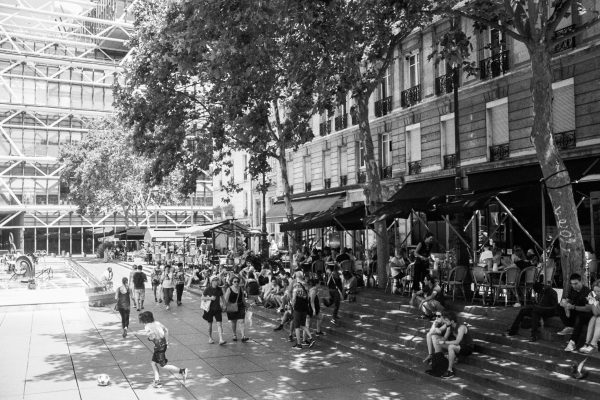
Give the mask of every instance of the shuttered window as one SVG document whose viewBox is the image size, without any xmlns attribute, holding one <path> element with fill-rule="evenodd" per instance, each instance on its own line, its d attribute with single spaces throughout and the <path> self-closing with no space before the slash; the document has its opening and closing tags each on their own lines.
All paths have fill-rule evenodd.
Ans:
<svg viewBox="0 0 600 400">
<path fill-rule="evenodd" d="M 490 145 L 494 146 L 507 143 L 509 142 L 508 112 L 508 105 L 507 101 L 496 105 L 490 106 L 489 102 L 487 106 L 487 120 L 486 120 L 488 136 L 490 140 Z M 497 103 L 498 101 L 493 102 Z"/>
<path fill-rule="evenodd" d="M 574 93 L 574 87 L 572 78 L 567 80 L 553 83 L 553 101 L 552 105 L 553 117 L 553 133 L 559 133 L 566 132 L 575 130 L 575 116 Z"/>
<path fill-rule="evenodd" d="M 441 138 L 442 140 L 441 145 L 441 149 L 442 155 L 450 155 L 455 154 L 455 131 L 454 120 L 453 116 L 449 116 L 441 121 Z"/>
<path fill-rule="evenodd" d="M 406 146 L 408 154 L 407 155 L 407 162 L 421 161 L 421 144 L 420 125 L 418 125 L 410 128 L 407 128 L 406 133 L 407 146 Z"/>
<path fill-rule="evenodd" d="M 343 176 L 347 175 L 347 171 L 348 159 L 347 150 L 346 146 L 340 146 L 339 149 L 339 159 L 340 175 Z"/>
<path fill-rule="evenodd" d="M 311 158 L 312 157 L 308 156 L 304 158 L 304 180 L 305 184 L 307 183 L 311 183 L 312 181 L 312 171 Z"/>
<path fill-rule="evenodd" d="M 330 164 L 331 166 L 331 152 L 329 151 L 324 151 L 323 154 L 323 169 L 322 167 L 323 173 L 323 179 L 326 179 L 331 177 Z"/>
</svg>

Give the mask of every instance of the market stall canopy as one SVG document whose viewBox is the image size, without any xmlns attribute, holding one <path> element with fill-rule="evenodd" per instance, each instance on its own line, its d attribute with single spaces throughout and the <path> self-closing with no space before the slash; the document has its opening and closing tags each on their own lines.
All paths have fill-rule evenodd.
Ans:
<svg viewBox="0 0 600 400">
<path fill-rule="evenodd" d="M 145 234 L 144 239 L 145 242 L 184 242 L 184 237 L 176 235 L 176 230 L 158 230 L 148 229 Z"/>
<path fill-rule="evenodd" d="M 293 212 L 295 216 L 300 216 L 309 213 L 324 211 L 328 210 L 343 202 L 343 197 L 339 194 L 337 195 L 314 198 L 297 199 L 292 200 Z M 273 204 L 266 214 L 266 219 L 281 219 L 286 218 L 286 210 L 284 202 L 282 201 Z"/>
<path fill-rule="evenodd" d="M 330 209 L 318 212 L 308 213 L 295 219 L 290 222 L 280 224 L 280 231 L 303 230 L 330 227 L 335 227 L 344 230 L 350 230 L 365 229 L 364 221 L 366 214 L 366 210 L 364 204 L 350 207 Z"/>
<path fill-rule="evenodd" d="M 121 240 L 143 240 L 146 232 L 147 228 L 130 228 L 124 232 L 117 235 L 120 241 Z"/>
<path fill-rule="evenodd" d="M 180 236 L 203 236 L 209 232 L 213 232 L 216 234 L 224 234 L 228 235 L 236 233 L 237 234 L 249 234 L 250 229 L 245 225 L 233 220 L 227 220 L 219 222 L 201 225 L 196 225 L 176 231 L 176 235 Z"/>
</svg>

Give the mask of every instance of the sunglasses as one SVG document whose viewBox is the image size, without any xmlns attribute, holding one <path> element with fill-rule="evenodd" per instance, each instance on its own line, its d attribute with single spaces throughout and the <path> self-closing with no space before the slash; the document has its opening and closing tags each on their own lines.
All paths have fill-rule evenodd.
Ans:
<svg viewBox="0 0 600 400">
<path fill-rule="evenodd" d="M 239 281 L 235 280 L 236 281 L 231 281 L 234 283 L 239 283 Z"/>
<path fill-rule="evenodd" d="M 436 318 L 440 318 L 443 316 L 440 314 L 436 314 L 435 316 Z"/>
</svg>

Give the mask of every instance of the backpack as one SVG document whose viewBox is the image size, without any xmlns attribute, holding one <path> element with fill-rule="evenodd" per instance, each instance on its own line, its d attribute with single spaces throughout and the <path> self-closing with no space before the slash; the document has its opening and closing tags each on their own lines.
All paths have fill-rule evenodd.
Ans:
<svg viewBox="0 0 600 400">
<path fill-rule="evenodd" d="M 443 352 L 437 352 L 432 355 L 431 365 L 431 369 L 426 372 L 432 376 L 441 377 L 447 369 L 449 365 L 449 361 L 445 356 Z"/>
</svg>

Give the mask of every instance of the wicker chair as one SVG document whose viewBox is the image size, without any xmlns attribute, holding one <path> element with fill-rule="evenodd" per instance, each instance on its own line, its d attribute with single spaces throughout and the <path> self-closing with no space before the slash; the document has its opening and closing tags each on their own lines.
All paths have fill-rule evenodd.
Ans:
<svg viewBox="0 0 600 400">
<path fill-rule="evenodd" d="M 472 276 L 474 287 L 474 291 L 471 303 L 473 304 L 476 296 L 483 288 L 482 299 L 482 304 L 486 304 L 486 294 L 490 288 L 490 284 L 486 272 L 485 267 L 481 266 L 475 266 L 472 271 Z"/>
<path fill-rule="evenodd" d="M 515 294 L 516 300 L 519 303 L 518 284 L 518 280 L 520 273 L 520 269 L 516 266 L 512 266 L 505 269 L 500 275 L 498 283 L 493 284 L 492 287 L 495 291 L 493 304 L 495 305 L 500 292 L 501 291 L 505 292 L 505 306 L 509 305 L 508 304 L 508 296 L 511 290 Z"/>
<path fill-rule="evenodd" d="M 519 277 L 517 281 L 518 285 L 518 289 L 520 290 L 523 295 L 523 305 L 526 305 L 527 298 L 527 294 L 531 291 L 536 280 L 536 269 L 535 265 L 524 269 L 520 271 Z"/>
<path fill-rule="evenodd" d="M 448 291 L 452 290 L 452 297 L 453 301 L 455 300 L 456 288 L 459 287 L 462 293 L 462 297 L 466 299 L 465 295 L 464 286 L 463 288 L 465 277 L 466 279 L 468 269 L 464 266 L 457 266 L 450 271 L 448 276 L 448 280 L 446 283 L 447 289 Z"/>
</svg>

